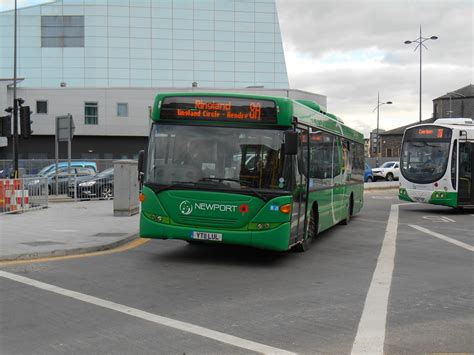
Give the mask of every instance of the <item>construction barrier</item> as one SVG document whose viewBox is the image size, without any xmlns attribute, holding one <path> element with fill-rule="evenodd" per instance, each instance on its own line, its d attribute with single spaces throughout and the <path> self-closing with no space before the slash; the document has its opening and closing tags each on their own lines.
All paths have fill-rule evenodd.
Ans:
<svg viewBox="0 0 474 355">
<path fill-rule="evenodd" d="M 47 206 L 47 194 L 45 198 L 39 191 L 32 191 L 33 197 L 31 196 L 29 182 L 27 179 L 0 179 L 0 213 L 6 213 L 23 212 L 35 207 L 43 207 Z"/>
</svg>

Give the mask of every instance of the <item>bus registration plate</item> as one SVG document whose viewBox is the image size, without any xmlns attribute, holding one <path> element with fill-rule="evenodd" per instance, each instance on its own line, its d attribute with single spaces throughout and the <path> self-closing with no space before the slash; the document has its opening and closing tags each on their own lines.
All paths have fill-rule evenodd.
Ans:
<svg viewBox="0 0 474 355">
<path fill-rule="evenodd" d="M 191 237 L 196 240 L 216 241 L 222 241 L 222 234 L 220 233 L 215 233 L 201 232 L 193 231 Z"/>
</svg>

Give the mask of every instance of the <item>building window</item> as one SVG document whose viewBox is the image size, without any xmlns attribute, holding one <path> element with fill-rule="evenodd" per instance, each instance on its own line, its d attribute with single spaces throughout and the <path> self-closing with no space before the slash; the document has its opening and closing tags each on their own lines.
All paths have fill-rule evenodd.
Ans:
<svg viewBox="0 0 474 355">
<path fill-rule="evenodd" d="M 128 117 L 128 103 L 117 103 L 117 116 L 120 117 Z"/>
<path fill-rule="evenodd" d="M 85 105 L 84 117 L 85 119 L 84 124 L 87 125 L 97 125 L 98 123 L 98 103 L 96 102 L 86 102 Z"/>
<path fill-rule="evenodd" d="M 84 16 L 41 16 L 41 43 L 42 47 L 84 47 Z"/>
<path fill-rule="evenodd" d="M 48 110 L 47 101 L 39 100 L 37 101 L 36 102 L 36 113 L 39 114 L 47 114 L 48 112 Z"/>
</svg>

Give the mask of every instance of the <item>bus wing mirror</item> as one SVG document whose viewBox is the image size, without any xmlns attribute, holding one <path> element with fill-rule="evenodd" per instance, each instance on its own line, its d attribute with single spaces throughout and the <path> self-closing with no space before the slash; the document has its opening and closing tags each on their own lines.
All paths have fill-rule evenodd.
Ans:
<svg viewBox="0 0 474 355">
<path fill-rule="evenodd" d="M 298 133 L 293 131 L 286 131 L 284 137 L 285 141 L 284 150 L 285 155 L 296 155 L 298 150 Z"/>
<path fill-rule="evenodd" d="M 144 173 L 145 167 L 145 152 L 144 150 L 140 150 L 138 154 L 138 166 L 139 180 L 142 181 Z"/>
</svg>

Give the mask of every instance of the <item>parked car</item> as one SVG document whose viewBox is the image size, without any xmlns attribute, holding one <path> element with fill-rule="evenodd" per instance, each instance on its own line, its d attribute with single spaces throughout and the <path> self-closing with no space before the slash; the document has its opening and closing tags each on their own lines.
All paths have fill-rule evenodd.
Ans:
<svg viewBox="0 0 474 355">
<path fill-rule="evenodd" d="M 114 168 L 109 168 L 92 177 L 84 177 L 76 179 L 76 184 L 72 183 L 69 184 L 68 194 L 71 198 L 75 196 L 80 199 L 98 198 L 105 199 L 112 199 L 114 195 Z M 76 188 L 76 194 L 74 191 Z"/>
<path fill-rule="evenodd" d="M 364 177 L 364 182 L 370 182 L 374 181 L 374 177 L 373 174 L 372 169 L 369 164 L 365 164 Z"/>
<path fill-rule="evenodd" d="M 372 169 L 373 176 L 375 181 L 379 179 L 384 179 L 388 181 L 392 181 L 399 178 L 400 174 L 399 162 L 395 161 L 391 161 L 383 164 L 380 168 L 376 168 Z"/>
<path fill-rule="evenodd" d="M 67 167 L 58 170 L 57 178 L 58 180 L 58 187 L 56 190 L 56 171 L 54 170 L 42 175 L 38 174 L 36 179 L 33 177 L 29 177 L 29 181 L 27 185 L 29 191 L 38 191 L 42 188 L 39 188 L 40 185 L 44 184 L 43 179 L 47 177 L 47 182 L 48 194 L 66 194 L 68 190 L 68 182 L 75 181 L 76 179 L 89 178 L 95 175 L 96 173 L 94 169 L 90 167 L 71 167 L 70 174 L 69 176 L 68 172 L 68 168 Z"/>
<path fill-rule="evenodd" d="M 71 161 L 71 167 L 80 167 L 89 168 L 93 169 L 94 172 L 97 172 L 97 165 L 95 162 L 87 161 Z M 43 176 L 48 174 L 56 169 L 56 165 L 54 164 L 50 164 L 39 171 L 37 175 L 43 175 Z M 68 167 L 68 162 L 62 162 L 58 163 L 58 170 L 61 170 Z"/>
<path fill-rule="evenodd" d="M 11 178 L 11 177 L 13 170 L 13 165 L 11 164 L 0 168 L 0 178 L 2 179 L 6 179 Z M 18 168 L 20 176 L 22 177 L 26 174 L 25 173 L 27 170 L 24 162 L 20 161 L 18 163 Z"/>
</svg>

